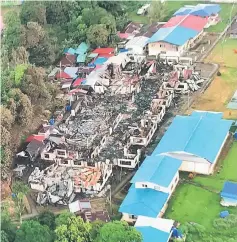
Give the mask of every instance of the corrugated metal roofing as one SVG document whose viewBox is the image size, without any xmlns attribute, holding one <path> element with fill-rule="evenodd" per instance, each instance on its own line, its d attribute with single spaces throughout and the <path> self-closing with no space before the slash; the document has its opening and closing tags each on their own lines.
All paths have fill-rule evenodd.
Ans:
<svg viewBox="0 0 237 242">
<path fill-rule="evenodd" d="M 198 31 L 202 31 L 206 24 L 207 24 L 208 20 L 209 19 L 197 16 L 189 15 L 185 15 L 183 16 L 175 16 L 173 17 L 163 26 L 164 28 L 169 27 L 173 27 L 177 25 L 187 28 L 189 28 Z"/>
<path fill-rule="evenodd" d="M 135 37 L 127 42 L 126 45 L 127 50 L 130 46 L 138 46 L 142 48 L 145 46 L 148 39 L 147 37 L 141 36 L 137 36 L 139 37 Z"/>
<path fill-rule="evenodd" d="M 237 200 L 237 183 L 233 183 L 233 182 L 226 181 L 223 188 L 221 193 L 221 197 L 224 197 Z"/>
<path fill-rule="evenodd" d="M 72 78 L 76 78 L 77 76 L 77 74 L 76 74 L 78 71 L 78 67 L 66 67 L 64 70 L 64 72 L 70 76 Z"/>
<path fill-rule="evenodd" d="M 82 53 L 78 55 L 77 58 L 76 62 L 79 63 L 85 63 L 87 54 L 86 53 L 84 54 Z"/>
<path fill-rule="evenodd" d="M 219 4 L 199 4 L 195 6 L 187 6 L 183 7 L 178 10 L 173 14 L 174 16 L 179 15 L 187 15 L 187 14 L 199 16 L 203 17 L 207 17 L 212 15 L 213 14 L 217 14 L 221 9 Z"/>
<path fill-rule="evenodd" d="M 89 48 L 89 46 L 84 42 L 82 42 L 75 51 L 76 54 L 85 54 Z"/>
<path fill-rule="evenodd" d="M 167 193 L 157 191 L 152 189 L 147 188 L 143 189 L 145 188 L 136 189 L 134 183 L 129 190 L 128 194 L 127 195 L 123 201 L 119 209 L 119 212 L 131 214 L 137 216 L 141 215 L 144 216 L 156 218 L 159 213 L 166 202 L 168 198 L 169 194 Z"/>
<path fill-rule="evenodd" d="M 66 48 L 64 51 L 64 53 L 67 53 L 73 55 L 75 54 L 75 49 L 71 48 Z"/>
<path fill-rule="evenodd" d="M 158 242 L 156 241 L 163 242 L 168 242 L 170 235 L 171 234 L 154 228 L 149 226 L 145 227 L 136 227 L 137 230 L 142 234 L 143 242 Z"/>
<path fill-rule="evenodd" d="M 153 155 L 151 156 L 146 158 L 145 160 L 134 176 L 131 181 L 131 183 L 142 182 L 150 182 L 164 187 L 168 187 L 178 170 L 182 163 L 182 161 L 167 156 L 157 155 Z"/>
<path fill-rule="evenodd" d="M 93 64 L 97 65 L 101 65 L 107 61 L 109 59 L 104 57 L 100 57 L 96 59 L 93 63 Z"/>
<path fill-rule="evenodd" d="M 196 36 L 199 32 L 200 31 L 198 31 L 180 26 L 175 26 L 177 27 L 173 27 L 163 28 L 159 29 L 148 41 L 148 43 L 159 42 L 167 42 L 175 45 L 180 46 L 184 44 L 190 39 Z"/>
<path fill-rule="evenodd" d="M 209 162 L 213 163 L 223 143 L 225 138 L 228 133 L 233 121 L 229 120 L 224 120 L 212 115 L 207 115 L 205 112 L 202 116 L 200 112 L 200 115 L 196 116 L 176 116 L 156 148 L 153 153 L 158 154 L 169 152 L 174 152 L 181 151 L 193 154 L 199 156 L 208 160 Z"/>
</svg>

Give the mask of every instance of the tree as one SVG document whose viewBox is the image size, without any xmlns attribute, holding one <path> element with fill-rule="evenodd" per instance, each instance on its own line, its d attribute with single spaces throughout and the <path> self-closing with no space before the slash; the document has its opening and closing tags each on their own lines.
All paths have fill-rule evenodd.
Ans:
<svg viewBox="0 0 237 242">
<path fill-rule="evenodd" d="M 6 13 L 4 20 L 6 27 L 4 30 L 3 40 L 2 41 L 6 48 L 9 52 L 14 48 L 16 48 L 18 47 L 20 43 L 20 39 L 21 25 L 19 17 L 16 11 L 8 11 L 10 12 Z"/>
<path fill-rule="evenodd" d="M 86 8 L 82 10 L 82 20 L 88 27 L 92 25 L 95 25 L 100 23 L 101 19 L 102 18 L 108 14 L 106 10 L 102 8 L 98 7 L 94 8 Z"/>
<path fill-rule="evenodd" d="M 46 77 L 47 77 L 44 69 L 39 67 L 29 66 L 25 74 L 24 80 L 22 84 L 22 91 L 26 94 L 27 94 L 30 99 L 32 104 L 33 104 L 41 106 L 50 106 L 51 98 L 51 96 L 48 87 L 46 87 L 45 83 Z"/>
<path fill-rule="evenodd" d="M 91 25 L 87 32 L 87 38 L 90 43 L 93 47 L 99 46 L 101 47 L 106 46 L 107 42 L 108 42 L 108 38 L 109 34 L 108 30 L 107 30 L 105 25 L 101 24 Z"/>
<path fill-rule="evenodd" d="M 22 93 L 20 89 L 14 88 L 9 91 L 9 97 L 13 99 L 10 99 L 13 101 L 14 99 L 14 103 L 11 105 L 16 109 L 14 110 L 15 114 L 15 121 L 20 125 L 28 126 L 31 121 L 33 113 L 31 102 L 28 97 L 28 96 Z"/>
<path fill-rule="evenodd" d="M 52 230 L 56 229 L 55 228 L 55 217 L 54 213 L 53 213 L 49 211 L 44 211 L 40 213 L 38 217 L 38 220 L 41 225 L 45 225 L 49 227 Z"/>
<path fill-rule="evenodd" d="M 117 1 L 98 1 L 98 6 L 103 8 L 107 10 L 107 11 L 112 13 L 113 15 L 118 16 L 123 14 L 123 11 L 121 2 Z"/>
<path fill-rule="evenodd" d="M 129 21 L 127 14 L 122 14 L 124 15 L 121 15 L 117 17 L 116 18 L 116 29 L 120 31 L 124 30 L 124 29 L 128 23 Z"/>
<path fill-rule="evenodd" d="M 20 64 L 15 67 L 14 76 L 14 83 L 15 85 L 13 86 L 18 87 L 21 85 L 21 84 L 24 74 L 28 67 L 28 65 L 26 64 Z"/>
<path fill-rule="evenodd" d="M 150 21 L 150 23 L 158 22 L 159 21 L 163 21 L 165 17 L 167 12 L 166 5 L 167 4 L 160 2 L 162 1 L 156 0 L 151 2 L 151 5 L 148 12 L 148 16 Z"/>
<path fill-rule="evenodd" d="M 97 237 L 99 233 L 99 231 L 104 224 L 104 222 L 99 220 L 97 220 L 91 223 L 92 227 L 90 234 L 91 234 L 91 240 L 94 241 L 95 241 L 95 240 Z"/>
<path fill-rule="evenodd" d="M 9 130 L 10 129 L 14 119 L 12 115 L 10 110 L 5 107 L 6 106 L 1 105 L 0 107 L 1 107 L 0 111 L 1 117 L 1 125 L 2 125 L 7 129 Z"/>
<path fill-rule="evenodd" d="M 9 242 L 7 233 L 3 230 L 1 230 L 1 242 Z"/>
<path fill-rule="evenodd" d="M 103 226 L 99 231 L 99 233 L 96 239 L 96 242 L 116 242 L 120 241 L 133 242 L 140 242 L 142 241 L 142 237 L 140 233 L 133 227 L 128 225 L 126 222 L 122 221 L 115 221 L 113 222 L 107 223 L 103 225 Z"/>
<path fill-rule="evenodd" d="M 100 22 L 105 25 L 107 30 L 108 30 L 109 34 L 115 34 L 116 32 L 116 25 L 115 18 L 110 14 L 105 15 L 107 16 L 102 17 Z"/>
<path fill-rule="evenodd" d="M 30 63 L 40 66 L 46 66 L 50 64 L 52 64 L 55 59 L 55 47 L 54 49 L 55 43 L 52 41 L 55 41 L 55 39 L 49 38 L 48 34 L 45 31 L 42 26 L 35 22 L 28 22 L 26 26 L 22 31 L 22 44 L 26 49 L 29 53 L 29 59 Z"/>
<path fill-rule="evenodd" d="M 25 208 L 24 201 L 24 197 L 26 196 L 29 191 L 29 187 L 23 183 L 19 181 L 18 181 L 14 183 L 12 187 L 12 191 L 14 195 L 13 199 L 15 207 L 15 211 L 18 218 L 20 222 L 21 224 L 22 222 L 21 217 L 23 212 Z"/>
<path fill-rule="evenodd" d="M 75 43 L 77 44 L 82 42 L 86 40 L 86 34 L 87 28 L 86 24 L 83 23 L 82 18 L 81 16 L 77 17 L 73 17 L 71 21 L 69 22 L 68 27 L 68 35 L 71 40 Z"/>
<path fill-rule="evenodd" d="M 65 27 L 68 22 L 70 21 L 69 10 L 69 5 L 67 1 L 47 1 L 44 3 L 46 7 L 46 19 L 48 24 L 57 24 L 62 27 Z"/>
<path fill-rule="evenodd" d="M 90 234 L 91 226 L 89 223 L 85 223 L 82 219 L 81 217 L 77 217 L 73 214 L 70 215 L 70 217 L 68 213 L 64 215 L 58 221 L 56 218 L 56 222 L 57 226 L 55 231 L 56 237 L 56 242 L 64 242 L 68 241 L 73 242 L 90 242 Z M 61 225 L 57 225 L 59 221 L 62 221 Z"/>
<path fill-rule="evenodd" d="M 22 24 L 26 24 L 29 22 L 38 22 L 38 23 L 43 25 L 46 24 L 46 8 L 43 3 L 39 2 L 35 2 L 25 1 L 22 5 L 20 13 L 20 17 L 21 21 Z"/>
<path fill-rule="evenodd" d="M 28 64 L 29 60 L 29 54 L 26 49 L 25 47 L 21 46 L 22 47 L 18 47 L 18 48 L 13 50 L 12 53 L 12 61 L 14 66 L 18 65 L 27 64 Z"/>
<path fill-rule="evenodd" d="M 1 235 L 1 241 L 5 241 L 3 240 L 4 238 L 2 237 L 6 237 L 7 239 L 7 241 L 14 241 L 15 237 L 16 229 L 12 222 L 11 223 L 10 215 L 8 210 L 9 208 L 8 204 L 4 203 L 1 206 L 1 231 L 5 232 L 2 234 Z"/>
<path fill-rule="evenodd" d="M 49 242 L 53 241 L 53 237 L 52 234 L 47 226 L 43 225 L 42 225 L 37 221 L 31 220 L 27 220 L 22 223 L 20 229 L 18 229 L 16 233 L 16 237 L 14 242 L 30 242 L 34 241 L 41 242 Z"/>
</svg>

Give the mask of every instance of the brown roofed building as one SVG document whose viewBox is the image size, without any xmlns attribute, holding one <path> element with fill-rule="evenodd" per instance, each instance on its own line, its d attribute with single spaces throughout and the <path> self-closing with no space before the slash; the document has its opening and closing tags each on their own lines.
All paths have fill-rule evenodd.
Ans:
<svg viewBox="0 0 237 242">
<path fill-rule="evenodd" d="M 75 66 L 76 60 L 76 56 L 74 55 L 69 54 L 65 54 L 61 59 L 57 65 L 59 67 L 70 67 Z"/>
</svg>

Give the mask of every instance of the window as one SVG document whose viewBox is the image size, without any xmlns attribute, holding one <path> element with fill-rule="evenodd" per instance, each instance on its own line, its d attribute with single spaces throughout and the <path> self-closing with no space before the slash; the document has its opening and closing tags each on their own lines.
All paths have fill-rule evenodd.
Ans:
<svg viewBox="0 0 237 242">
<path fill-rule="evenodd" d="M 81 161 L 77 160 L 74 160 L 74 165 L 81 165 Z"/>
<path fill-rule="evenodd" d="M 67 155 L 66 154 L 66 151 L 63 151 L 57 150 L 57 154 L 63 156 Z"/>
<path fill-rule="evenodd" d="M 142 184 L 142 188 L 143 187 L 147 188 L 148 186 L 146 184 Z"/>
<path fill-rule="evenodd" d="M 172 191 L 174 186 L 174 185 L 172 185 L 171 188 Z"/>
<path fill-rule="evenodd" d="M 176 183 L 178 180 L 178 175 L 175 180 Z"/>
<path fill-rule="evenodd" d="M 66 160 L 62 160 L 64 161 L 61 161 L 61 164 L 68 165 L 69 163 L 70 162 Z"/>
<path fill-rule="evenodd" d="M 129 218 L 132 219 L 137 219 L 137 216 L 133 215 L 129 215 Z"/>
<path fill-rule="evenodd" d="M 47 159 L 49 159 L 49 154 L 45 154 L 44 157 Z"/>
<path fill-rule="evenodd" d="M 120 161 L 121 166 L 122 165 L 126 165 L 131 166 L 131 161 L 121 160 L 123 161 Z"/>
</svg>

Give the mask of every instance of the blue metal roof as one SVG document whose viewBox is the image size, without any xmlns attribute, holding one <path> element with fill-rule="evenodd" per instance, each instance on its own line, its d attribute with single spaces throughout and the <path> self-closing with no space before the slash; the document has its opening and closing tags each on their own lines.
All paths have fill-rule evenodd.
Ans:
<svg viewBox="0 0 237 242">
<path fill-rule="evenodd" d="M 203 116 L 211 118 L 215 118 L 219 119 L 219 120 L 223 118 L 223 113 L 221 112 L 216 112 L 200 111 L 193 111 L 191 115 L 193 117 L 201 117 Z"/>
<path fill-rule="evenodd" d="M 79 63 L 85 63 L 87 54 L 86 53 L 84 54 L 82 53 L 78 55 L 77 58 L 76 62 Z"/>
<path fill-rule="evenodd" d="M 181 15 L 189 15 L 187 14 L 203 17 L 207 17 L 212 15 L 213 14 L 217 14 L 221 9 L 220 5 L 218 4 L 199 4 L 195 6 L 189 6 L 183 7 L 178 10 L 173 14 L 174 16 Z"/>
<path fill-rule="evenodd" d="M 96 65 L 101 65 L 109 59 L 104 57 L 103 57 L 99 57 L 92 63 Z"/>
<path fill-rule="evenodd" d="M 135 227 L 142 235 L 143 240 L 141 241 L 146 242 L 167 242 L 169 240 L 170 234 L 152 227 L 148 226 L 144 227 Z"/>
<path fill-rule="evenodd" d="M 182 161 L 176 159 L 171 157 L 159 155 L 153 155 L 151 156 L 146 158 L 145 160 L 139 169 L 134 176 L 131 181 L 131 183 L 142 182 L 150 182 L 164 187 L 168 187 L 178 170 L 182 163 Z"/>
<path fill-rule="evenodd" d="M 76 54 L 85 54 L 89 48 L 89 46 L 84 42 L 82 42 L 75 51 Z"/>
<path fill-rule="evenodd" d="M 182 7 L 174 13 L 173 16 L 184 15 L 188 15 L 192 10 L 192 8 L 186 7 Z"/>
<path fill-rule="evenodd" d="M 64 51 L 64 53 L 67 53 L 73 55 L 75 54 L 75 49 L 71 48 L 66 48 Z"/>
<path fill-rule="evenodd" d="M 232 199 L 237 200 L 237 183 L 233 183 L 233 182 L 226 181 L 223 188 L 221 192 L 221 197 L 231 198 Z"/>
<path fill-rule="evenodd" d="M 194 30 L 189 28 L 186 28 L 182 26 L 176 26 L 174 27 L 160 28 L 148 41 L 147 43 L 160 42 L 160 41 L 165 42 L 167 42 L 175 45 L 180 46 L 184 44 L 190 39 L 198 35 L 199 31 Z"/>
<path fill-rule="evenodd" d="M 134 184 L 133 183 L 127 195 L 123 201 L 119 209 L 119 212 L 126 213 L 137 216 L 141 215 L 144 216 L 156 218 L 159 213 L 166 202 L 168 198 L 169 194 L 151 189 L 147 188 L 135 188 Z"/>
<path fill-rule="evenodd" d="M 71 78 L 76 78 L 77 76 L 77 74 L 76 74 L 78 70 L 78 67 L 66 67 L 64 70 L 64 72 L 68 74 Z"/>
<path fill-rule="evenodd" d="M 157 146 L 153 153 L 158 154 L 169 152 L 181 151 L 193 154 L 201 157 L 206 159 L 210 162 L 213 163 L 222 145 L 225 138 L 228 133 L 233 121 L 220 119 L 215 116 L 203 115 L 197 116 L 176 116 L 170 126 Z"/>
</svg>

